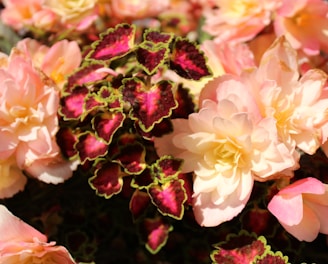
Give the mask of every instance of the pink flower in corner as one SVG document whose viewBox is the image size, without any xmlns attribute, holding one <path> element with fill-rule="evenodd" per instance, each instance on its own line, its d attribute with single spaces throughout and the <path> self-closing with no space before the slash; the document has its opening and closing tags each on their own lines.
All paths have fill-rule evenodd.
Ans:
<svg viewBox="0 0 328 264">
<path fill-rule="evenodd" d="M 318 233 L 328 234 L 328 185 L 321 182 L 314 178 L 306 178 L 297 181 L 279 191 L 272 199 L 268 205 L 269 210 L 278 220 L 285 230 L 301 241 L 303 240 L 309 242 L 313 241 L 317 237 Z"/>
<path fill-rule="evenodd" d="M 47 242 L 46 236 L 35 229 L 15 216 L 4 206 L 0 204 L 0 264 L 18 264 L 16 263 L 25 264 L 33 263 L 56 264 L 74 264 L 76 263 L 71 256 L 67 249 L 62 246 L 56 246 L 54 242 Z"/>
<path fill-rule="evenodd" d="M 264 180 L 283 169 L 293 166 L 294 161 L 286 147 L 278 142 L 274 120 L 270 118 L 263 119 L 256 103 L 246 87 L 241 83 L 237 77 L 226 75 L 208 83 L 204 89 L 212 90 L 202 101 L 202 106 L 199 112 L 191 114 L 188 119 L 173 119 L 174 132 L 164 137 L 155 139 L 155 145 L 159 155 L 169 154 L 184 160 L 183 167 L 183 172 L 194 172 L 193 199 L 193 208 L 196 219 L 201 226 L 215 226 L 231 219 L 241 212 L 248 200 L 251 193 L 255 176 Z"/>
<path fill-rule="evenodd" d="M 300 49 L 309 55 L 318 55 L 321 49 L 328 53 L 328 19 L 327 15 L 328 11 L 328 4 L 322 0 L 282 0 L 282 6 L 277 11 L 274 23 L 274 28 L 275 32 L 278 37 L 284 35 L 294 49 Z"/>
<path fill-rule="evenodd" d="M 50 30 L 52 26 L 56 23 L 56 15 L 51 11 L 43 8 L 43 0 L 27 0 L 23 1 L 19 0 L 3 0 L 4 8 L 1 13 L 1 18 L 4 23 L 8 25 L 17 30 L 27 27 L 35 26 L 39 28 Z"/>
</svg>

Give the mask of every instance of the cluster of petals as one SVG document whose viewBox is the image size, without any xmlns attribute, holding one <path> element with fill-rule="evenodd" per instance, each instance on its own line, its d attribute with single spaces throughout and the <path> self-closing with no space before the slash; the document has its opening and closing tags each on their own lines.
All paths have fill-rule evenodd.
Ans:
<svg viewBox="0 0 328 264">
<path fill-rule="evenodd" d="M 328 224 L 327 220 L 328 216 L 328 185 L 323 183 L 315 178 L 309 177 L 297 181 L 280 190 L 271 200 L 268 206 L 269 211 L 276 217 L 285 230 L 301 241 L 311 242 L 317 237 L 318 233 L 328 234 Z"/>
<path fill-rule="evenodd" d="M 41 29 L 47 31 L 58 31 L 73 27 L 78 30 L 84 30 L 90 26 L 92 22 L 94 22 L 97 17 L 96 0 L 77 0 L 63 1 L 41 0 L 28 0 L 24 1 L 16 0 L 3 0 L 4 9 L 1 12 L 1 19 L 6 24 L 17 30 L 22 30 L 32 28 Z"/>
<path fill-rule="evenodd" d="M 74 264 L 76 263 L 65 247 L 56 245 L 55 242 L 47 242 L 47 237 L 34 228 L 12 214 L 4 205 L 0 205 L 0 264 L 18 264 L 16 263 L 24 264 L 37 263 L 52 264 Z"/>
<path fill-rule="evenodd" d="M 155 0 L 157 1 L 149 0 L 112 0 L 110 4 L 112 15 L 118 18 L 122 18 L 143 19 L 141 18 L 156 16 L 162 12 L 167 10 L 169 8 L 172 1 L 168 0 Z"/>
<path fill-rule="evenodd" d="M 17 169 L 24 171 L 29 175 L 45 182 L 56 184 L 62 182 L 71 176 L 74 168 L 77 164 L 65 160 L 62 156 L 55 137 L 58 129 L 58 124 L 57 111 L 59 103 L 59 93 L 55 83 L 40 70 L 33 66 L 33 62 L 23 53 L 17 48 L 13 48 L 10 55 L 1 54 L 0 77 L 1 88 L 0 93 L 0 157 L 1 169 L 5 172 L 1 176 L 0 197 L 10 197 L 23 188 L 26 181 L 24 180 L 25 176 L 17 171 Z M 10 171 L 13 172 L 9 178 Z"/>
<path fill-rule="evenodd" d="M 57 42 L 53 45 L 49 47 L 44 45 L 33 39 L 26 38 L 16 43 L 16 48 L 28 59 L 32 61 L 33 67 L 39 69 L 47 76 L 53 81 L 54 81 L 59 89 L 63 88 L 66 80 L 66 77 L 70 74 L 80 66 L 82 60 L 82 56 L 81 51 L 77 42 L 75 41 L 62 40 Z"/>
<path fill-rule="evenodd" d="M 169 154 L 184 160 L 183 172 L 194 172 L 194 195 L 193 206 L 196 219 L 203 226 L 214 226 L 231 219 L 243 209 L 251 193 L 254 180 L 261 181 L 289 176 L 293 176 L 293 171 L 298 168 L 299 154 L 298 148 L 309 154 L 313 154 L 327 139 L 327 124 L 328 98 L 324 88 L 326 76 L 321 70 L 308 70 L 301 78 L 298 71 L 297 54 L 284 37 L 280 37 L 272 45 L 264 54 L 259 66 L 245 69 L 239 74 L 225 74 L 214 79 L 206 84 L 199 97 L 200 109 L 198 113 L 193 113 L 186 119 L 173 119 L 174 130 L 171 134 L 155 139 L 155 145 L 160 155 Z"/>
<path fill-rule="evenodd" d="M 278 37 L 284 35 L 294 49 L 301 50 L 306 54 L 311 56 L 319 54 L 320 50 L 328 52 L 328 2 L 321 0 L 298 0 L 296 1 L 282 0 L 282 6 L 277 10 L 274 21 L 274 31 Z"/>
<path fill-rule="evenodd" d="M 328 122 L 328 96 L 325 85 L 327 78 L 326 74 L 322 71 L 318 69 L 313 69 L 306 71 L 301 77 L 299 71 L 297 53 L 291 46 L 285 37 L 279 37 L 264 54 L 261 59 L 259 67 L 251 71 L 246 71 L 241 75 L 240 80 L 243 83 L 251 90 L 261 110 L 261 114 L 266 117 L 274 117 L 276 121 L 279 138 L 285 145 L 290 147 L 291 151 L 297 147 L 308 154 L 314 154 L 319 147 L 327 140 L 328 134 L 327 126 Z"/>
<path fill-rule="evenodd" d="M 204 10 L 205 23 L 203 29 L 211 35 L 215 37 L 215 42 L 223 42 L 227 41 L 232 42 L 241 42 L 250 40 L 271 23 L 271 19 L 272 13 L 280 6 L 280 1 L 272 0 L 218 0 L 216 4 L 218 8 L 209 8 Z"/>
<path fill-rule="evenodd" d="M 242 84 L 235 80 L 233 75 L 226 75 L 209 82 L 204 89 L 212 91 L 202 98 L 202 106 L 199 112 L 191 114 L 188 119 L 173 119 L 174 133 L 155 139 L 155 145 L 160 155 L 169 154 L 184 160 L 183 167 L 183 172 L 194 172 L 193 199 L 193 206 L 195 217 L 199 224 L 205 226 L 215 226 L 231 219 L 242 211 L 248 200 L 251 193 L 255 177 L 265 180 L 281 170 L 286 169 L 294 165 L 294 161 L 285 145 L 279 142 L 275 127 L 275 122 L 273 118 L 262 118 L 258 106 L 250 93 Z"/>
</svg>

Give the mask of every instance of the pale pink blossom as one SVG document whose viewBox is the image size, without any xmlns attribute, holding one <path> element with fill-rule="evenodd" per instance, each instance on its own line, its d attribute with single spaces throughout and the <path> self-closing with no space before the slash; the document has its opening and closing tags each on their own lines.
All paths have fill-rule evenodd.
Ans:
<svg viewBox="0 0 328 264">
<path fill-rule="evenodd" d="M 267 26 L 271 23 L 271 19 L 272 13 L 280 6 L 280 1 L 274 0 L 216 0 L 217 9 L 208 9 L 204 11 L 205 23 L 203 29 L 214 37 L 216 42 L 224 42 L 228 41 L 233 42 L 239 42 L 251 40 L 254 37 Z"/>
<path fill-rule="evenodd" d="M 280 140 L 292 149 L 296 147 L 309 154 L 313 154 L 327 139 L 328 132 L 327 129 L 328 117 L 327 113 L 328 109 L 328 95 L 324 88 L 327 77 L 325 73 L 318 69 L 309 70 L 300 77 L 297 52 L 293 49 L 285 38 L 281 37 L 275 41 L 269 49 L 264 54 L 261 60 L 259 67 L 251 72 L 245 71 L 242 75 L 242 80 L 251 91 L 260 106 L 262 115 L 275 118 Z"/>
<path fill-rule="evenodd" d="M 199 112 L 191 114 L 188 119 L 176 119 L 172 120 L 174 127 L 173 133 L 163 137 L 154 139 L 159 155 L 169 154 L 184 160 L 182 172 L 194 172 L 193 198 L 193 207 L 196 220 L 202 226 L 215 226 L 231 219 L 241 212 L 248 200 L 251 193 L 255 176 L 264 181 L 278 172 L 294 165 L 294 160 L 285 146 L 278 142 L 274 118 L 263 118 L 253 97 L 245 85 L 236 76 L 226 75 L 209 82 L 204 89 L 214 91 L 207 93 L 208 97 L 203 97 L 202 106 Z"/>
<path fill-rule="evenodd" d="M 12 214 L 4 205 L 0 205 L 0 264 L 28 264 L 32 263 L 55 264 L 74 264 L 76 263 L 65 247 L 61 246 L 57 246 L 55 242 L 47 242 L 47 237 L 34 228 Z"/>
<path fill-rule="evenodd" d="M 1 85 L 0 96 L 0 158 L 1 162 L 5 162 L 12 158 L 15 159 L 18 168 L 25 171 L 29 175 L 45 182 L 57 184 L 71 177 L 72 171 L 77 164 L 67 161 L 62 157 L 55 138 L 58 128 L 57 110 L 59 105 L 59 95 L 54 83 L 38 70 L 34 68 L 30 60 L 23 56 L 21 52 L 14 48 L 4 64 L 0 66 L 0 81 Z M 21 189 L 17 185 L 16 190 Z"/>
<path fill-rule="evenodd" d="M 171 0 L 111 0 L 110 3 L 112 11 L 113 16 L 121 19 L 125 18 L 140 19 L 142 18 L 156 16 L 162 12 L 169 8 Z"/>
<path fill-rule="evenodd" d="M 308 242 L 312 241 L 317 237 L 318 233 L 328 234 L 328 185 L 314 178 L 307 178 L 297 181 L 279 191 L 271 200 L 268 206 L 269 211 L 276 217 L 285 230 L 301 241 L 304 240 Z"/>
<path fill-rule="evenodd" d="M 21 51 L 28 57 L 31 59 L 34 67 L 38 68 L 54 81 L 60 89 L 63 87 L 67 76 L 71 74 L 79 67 L 82 60 L 82 56 L 81 51 L 77 42 L 75 41 L 62 40 L 57 42 L 50 47 L 44 45 L 33 39 L 27 38 L 20 41 L 16 44 L 17 49 Z"/>
<path fill-rule="evenodd" d="M 1 161 L 0 162 L 0 199 L 12 197 L 12 196 L 20 191 L 24 190 L 25 186 L 27 182 L 27 179 L 22 170 L 17 166 L 16 161 L 14 158 L 8 158 L 8 159 Z"/>
<path fill-rule="evenodd" d="M 39 28 L 48 29 L 48 30 L 55 24 L 56 20 L 56 15 L 52 11 L 48 9 L 44 9 L 42 5 L 43 0 L 27 0 L 23 1 L 19 0 L 3 0 L 4 8 L 1 12 L 1 20 L 6 24 L 17 30 L 29 28 L 27 27 L 35 26 Z"/>
<path fill-rule="evenodd" d="M 281 36 L 284 35 L 294 49 L 298 49 L 302 50 L 309 55 L 318 55 L 321 49 L 328 53 L 328 19 L 327 15 L 328 11 L 328 4 L 322 0 L 296 0 L 292 1 L 288 0 L 282 0 L 282 6 L 277 11 L 274 21 L 274 29 L 277 36 Z"/>
</svg>

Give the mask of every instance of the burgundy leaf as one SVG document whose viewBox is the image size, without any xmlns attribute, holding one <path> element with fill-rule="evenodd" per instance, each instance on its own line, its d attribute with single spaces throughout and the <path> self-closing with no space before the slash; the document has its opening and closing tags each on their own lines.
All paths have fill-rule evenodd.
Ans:
<svg viewBox="0 0 328 264">
<path fill-rule="evenodd" d="M 176 179 L 180 171 L 182 163 L 182 160 L 173 158 L 174 157 L 168 156 L 163 156 L 153 165 L 153 169 L 154 173 L 160 181 L 160 182 L 164 182 L 167 180 L 172 179 Z"/>
<path fill-rule="evenodd" d="M 289 264 L 287 256 L 283 256 L 281 253 L 281 252 L 274 253 L 270 252 L 268 252 L 256 260 L 255 264 Z"/>
<path fill-rule="evenodd" d="M 63 116 L 65 120 L 74 119 L 79 119 L 83 113 L 84 109 L 85 99 L 89 92 L 87 88 L 83 86 L 79 87 L 75 87 L 72 92 L 68 95 L 61 98 L 60 103 L 59 113 Z"/>
<path fill-rule="evenodd" d="M 97 114 L 93 119 L 92 124 L 97 136 L 103 139 L 107 144 L 111 143 L 114 133 L 121 127 L 123 122 L 125 118 L 124 114 L 120 112 L 103 112 L 105 113 Z"/>
<path fill-rule="evenodd" d="M 183 181 L 179 180 L 174 180 L 166 183 L 160 186 L 155 184 L 151 185 L 148 191 L 150 196 L 153 203 L 163 215 L 167 215 L 172 217 L 176 219 L 182 219 L 184 211 L 184 205 L 183 205 L 187 198 L 186 192 L 183 186 Z"/>
<path fill-rule="evenodd" d="M 252 235 L 246 234 L 242 232 L 238 235 L 229 235 L 227 241 L 222 242 L 215 246 L 218 250 L 214 250 L 211 254 L 211 258 L 214 262 L 219 264 L 222 263 L 230 263 L 232 264 L 237 263 L 244 264 L 248 264 L 253 262 L 257 256 L 261 256 L 266 252 L 267 248 L 266 241 L 262 241 L 262 239 L 257 239 Z"/>
<path fill-rule="evenodd" d="M 172 111 L 177 105 L 172 92 L 172 84 L 168 81 L 162 81 L 153 86 L 149 91 L 146 90 L 142 81 L 135 78 L 125 79 L 123 90 L 123 99 L 131 104 L 132 108 L 132 114 L 131 118 L 139 122 L 137 123 L 143 131 L 148 132 L 152 129 L 155 123 L 160 123 L 162 119 L 171 115 Z"/>
<path fill-rule="evenodd" d="M 144 132 L 139 126 L 138 123 L 135 125 L 138 132 L 142 137 L 146 139 L 150 139 L 153 137 L 160 137 L 171 132 L 173 132 L 173 126 L 171 121 L 169 118 L 165 118 L 159 123 L 154 125 L 153 129 L 152 130 L 148 132 Z"/>
<path fill-rule="evenodd" d="M 136 143 L 132 144 L 128 144 L 123 146 L 120 148 L 120 152 L 117 156 L 113 157 L 113 159 L 118 160 L 120 164 L 124 167 L 125 172 L 129 174 L 139 174 L 146 168 L 145 157 L 146 154 L 144 146 L 142 144 L 136 142 Z"/>
<path fill-rule="evenodd" d="M 82 119 L 84 119 L 85 116 L 91 112 L 98 109 L 99 108 L 104 108 L 105 104 L 105 102 L 100 102 L 97 97 L 96 97 L 94 93 L 89 93 L 85 99 L 84 110 L 85 110 L 82 115 L 81 118 Z"/>
<path fill-rule="evenodd" d="M 75 150 L 74 146 L 77 141 L 77 137 L 74 133 L 72 129 L 67 127 L 61 127 L 57 133 L 56 136 L 57 141 L 62 153 L 65 157 L 70 158 L 74 157 L 77 153 L 76 148 Z"/>
<path fill-rule="evenodd" d="M 131 184 L 134 188 L 137 188 L 142 189 L 147 188 L 152 184 L 154 183 L 154 179 L 151 171 L 150 168 L 146 167 L 142 172 L 141 174 L 135 176 L 132 181 Z"/>
<path fill-rule="evenodd" d="M 89 183 L 91 187 L 95 190 L 96 190 L 97 195 L 102 196 L 106 197 L 104 198 L 109 198 L 113 195 L 118 193 L 122 190 L 122 186 L 123 182 L 122 175 L 120 167 L 120 165 L 116 163 L 105 163 L 107 164 L 103 164 L 103 165 L 100 169 L 96 170 L 95 175 L 89 179 Z"/>
<path fill-rule="evenodd" d="M 192 204 L 193 186 L 193 177 L 192 173 L 181 173 L 178 175 L 178 179 L 183 180 L 183 188 L 185 189 L 187 197 L 186 204 L 191 206 Z"/>
<path fill-rule="evenodd" d="M 129 207 L 134 219 L 137 219 L 143 214 L 150 203 L 150 199 L 149 195 L 145 192 L 136 189 L 131 198 L 129 205 Z"/>
<path fill-rule="evenodd" d="M 189 114 L 195 112 L 195 106 L 193 98 L 189 91 L 189 89 L 183 87 L 182 84 L 179 84 L 177 89 L 174 95 L 175 99 L 178 103 L 178 107 L 173 110 L 171 118 L 188 118 Z"/>
<path fill-rule="evenodd" d="M 87 59 L 104 60 L 111 60 L 125 55 L 130 52 L 133 47 L 134 43 L 135 33 L 135 28 L 133 25 L 123 24 L 118 24 L 115 28 L 111 28 L 105 33 L 100 35 L 100 40 L 95 43 L 92 51 L 88 54 Z"/>
<path fill-rule="evenodd" d="M 90 132 L 86 132 L 78 136 L 78 142 L 75 146 L 79 154 L 80 159 L 82 164 L 87 160 L 95 160 L 96 158 L 104 156 L 107 152 L 108 146 L 105 142 L 101 141 L 98 137 Z"/>
<path fill-rule="evenodd" d="M 137 60 L 147 74 L 150 75 L 154 74 L 158 68 L 159 67 L 165 62 L 167 56 L 168 50 L 169 49 L 160 45 L 152 46 L 154 45 L 148 45 L 144 43 L 140 45 L 136 51 L 136 56 Z M 153 44 L 151 43 L 147 43 L 150 44 Z"/>
<path fill-rule="evenodd" d="M 172 34 L 168 33 L 158 32 L 160 31 L 147 30 L 144 35 L 144 40 L 152 42 L 156 44 L 160 43 L 164 43 L 168 44 L 172 39 Z"/>
<path fill-rule="evenodd" d="M 211 74 L 206 64 L 206 60 L 202 51 L 197 48 L 195 43 L 193 43 L 187 39 L 178 38 L 174 46 L 170 63 L 170 68 L 183 78 L 195 80 L 199 80 L 203 77 L 212 75 Z"/>
<path fill-rule="evenodd" d="M 71 92 L 73 88 L 77 85 L 80 86 L 87 83 L 95 82 L 101 80 L 106 76 L 108 75 L 108 72 L 104 71 L 96 71 L 101 68 L 105 68 L 103 64 L 90 64 L 88 65 L 83 67 L 79 69 L 70 76 L 68 77 L 67 82 L 67 87 L 65 87 L 65 92 Z"/>
<path fill-rule="evenodd" d="M 144 241 L 146 241 L 146 247 L 149 251 L 150 253 L 155 254 L 166 244 L 168 238 L 169 232 L 173 230 L 173 227 L 169 224 L 165 222 L 162 218 L 158 217 L 154 219 L 152 219 L 148 218 L 143 221 L 140 227 L 141 234 Z"/>
</svg>

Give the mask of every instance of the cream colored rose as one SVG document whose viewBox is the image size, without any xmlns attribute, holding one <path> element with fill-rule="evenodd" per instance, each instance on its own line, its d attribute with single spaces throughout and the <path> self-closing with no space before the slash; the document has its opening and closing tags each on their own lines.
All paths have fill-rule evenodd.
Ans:
<svg viewBox="0 0 328 264">
<path fill-rule="evenodd" d="M 61 17 L 63 22 L 67 22 L 77 20 L 83 19 L 84 18 L 92 13 L 93 13 L 94 8 L 97 1 L 95 0 L 45 0 L 44 3 L 44 7 L 46 7 L 50 9 L 55 13 Z"/>
</svg>

